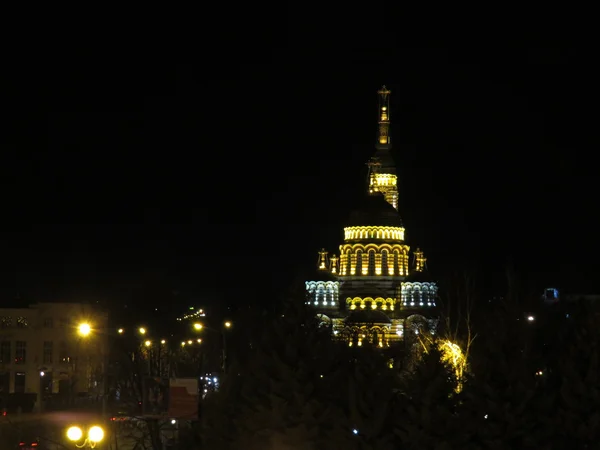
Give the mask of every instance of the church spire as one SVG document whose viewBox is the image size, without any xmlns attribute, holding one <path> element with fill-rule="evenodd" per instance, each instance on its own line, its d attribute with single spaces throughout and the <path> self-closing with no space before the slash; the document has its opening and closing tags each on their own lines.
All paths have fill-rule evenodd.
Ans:
<svg viewBox="0 0 600 450">
<path fill-rule="evenodd" d="M 379 112 L 378 125 L 379 123 L 377 146 L 379 148 L 386 145 L 389 149 L 391 142 L 389 133 L 390 119 L 390 104 L 389 106 L 391 92 L 384 84 L 381 89 L 377 92 L 379 96 Z"/>
<path fill-rule="evenodd" d="M 378 131 L 375 156 L 371 158 L 367 164 L 369 168 L 369 193 L 374 193 L 379 192 L 383 194 L 386 201 L 392 205 L 395 209 L 398 209 L 398 198 L 397 179 L 395 165 L 390 152 L 391 147 L 390 128 L 390 101 L 391 91 L 384 86 L 377 91 L 379 99 L 378 108 Z"/>
</svg>

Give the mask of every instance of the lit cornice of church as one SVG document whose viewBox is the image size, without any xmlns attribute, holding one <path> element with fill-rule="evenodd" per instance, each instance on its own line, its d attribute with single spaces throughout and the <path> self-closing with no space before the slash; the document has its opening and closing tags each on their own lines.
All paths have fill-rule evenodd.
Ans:
<svg viewBox="0 0 600 450">
<path fill-rule="evenodd" d="M 435 332 L 437 321 L 436 299 L 438 295 L 437 286 L 427 273 L 424 253 L 419 249 L 413 252 L 413 261 L 410 265 L 410 248 L 405 241 L 405 230 L 398 208 L 398 182 L 395 165 L 391 153 L 390 122 L 390 90 L 383 86 L 378 92 L 378 129 L 375 154 L 367 164 L 369 172 L 367 191 L 365 196 L 352 212 L 343 230 L 343 241 L 339 248 L 339 256 L 329 254 L 324 248 L 318 253 L 317 270 L 312 280 L 306 282 L 307 304 L 315 308 L 324 325 L 330 326 L 335 337 L 352 345 L 361 346 L 366 343 L 380 347 L 388 347 L 405 340 L 405 336 L 416 336 L 421 331 Z"/>
</svg>

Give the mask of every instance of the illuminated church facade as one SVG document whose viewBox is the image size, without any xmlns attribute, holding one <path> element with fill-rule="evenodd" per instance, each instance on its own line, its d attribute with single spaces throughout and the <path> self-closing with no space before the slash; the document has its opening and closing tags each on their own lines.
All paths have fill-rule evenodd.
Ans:
<svg viewBox="0 0 600 450">
<path fill-rule="evenodd" d="M 363 200 L 351 214 L 343 230 L 343 241 L 339 247 L 339 256 L 334 253 L 331 257 L 325 249 L 319 252 L 317 272 L 314 278 L 306 282 L 306 303 L 314 308 L 323 324 L 330 327 L 335 338 L 356 346 L 368 344 L 383 348 L 402 343 L 410 336 L 414 336 L 424 331 L 434 333 L 438 319 L 437 305 L 438 287 L 428 274 L 426 268 L 426 259 L 422 251 L 417 249 L 411 253 L 409 245 L 405 241 L 405 230 L 398 208 L 398 181 L 395 165 L 391 155 L 390 122 L 390 91 L 385 86 L 379 90 L 378 131 L 375 154 L 367 164 L 369 169 L 368 187 Z"/>
</svg>

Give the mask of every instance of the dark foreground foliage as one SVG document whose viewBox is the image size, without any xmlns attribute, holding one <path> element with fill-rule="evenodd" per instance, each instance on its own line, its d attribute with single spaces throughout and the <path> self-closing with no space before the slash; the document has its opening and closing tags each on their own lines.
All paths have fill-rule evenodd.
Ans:
<svg viewBox="0 0 600 450">
<path fill-rule="evenodd" d="M 487 312 L 471 354 L 471 371 L 460 394 L 454 392 L 455 382 L 434 348 L 424 356 L 413 373 L 401 375 L 396 369 L 390 369 L 388 357 L 375 348 L 349 348 L 331 342 L 328 330 L 322 329 L 309 312 L 291 304 L 283 315 L 248 317 L 257 332 L 245 335 L 237 345 L 238 351 L 222 384 L 221 391 L 207 398 L 204 405 L 204 418 L 197 437 L 202 448 L 262 450 L 375 449 L 572 449 L 600 448 L 599 315 L 588 305 L 580 305 L 568 312 L 559 307 L 538 312 L 534 324 L 500 307 Z"/>
</svg>

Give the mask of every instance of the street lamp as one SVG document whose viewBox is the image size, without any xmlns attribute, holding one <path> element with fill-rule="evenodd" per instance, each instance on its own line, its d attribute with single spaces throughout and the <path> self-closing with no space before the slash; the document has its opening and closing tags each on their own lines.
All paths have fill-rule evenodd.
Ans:
<svg viewBox="0 0 600 450">
<path fill-rule="evenodd" d="M 226 372 L 227 361 L 227 349 L 226 334 L 224 329 L 230 329 L 233 325 L 231 321 L 224 321 L 223 324 L 223 328 L 219 329 L 215 329 L 210 327 L 206 327 L 200 323 L 194 323 L 194 328 L 197 330 L 201 330 L 206 329 L 206 330 L 218 333 L 221 335 L 222 343 L 222 368 L 223 372 Z"/>
<path fill-rule="evenodd" d="M 138 330 L 140 334 L 144 335 L 145 333 L 146 335 L 146 329 L 144 327 L 140 327 Z"/>
<path fill-rule="evenodd" d="M 103 416 L 106 415 L 107 403 L 107 396 L 108 394 L 107 389 L 108 367 L 109 362 L 108 359 L 108 349 L 106 348 L 101 349 L 104 353 L 102 361 L 102 374 L 103 378 L 102 383 L 102 412 Z M 84 323 L 80 323 L 77 329 L 78 334 L 83 338 L 88 339 L 91 335 L 93 330 L 90 324 L 86 322 L 82 322 Z M 123 328 L 118 330 L 120 334 L 123 332 Z M 89 355 L 88 360 L 89 362 Z"/>
<path fill-rule="evenodd" d="M 84 337 L 88 336 L 91 332 L 92 331 L 91 326 L 87 323 L 81 323 L 78 327 L 78 334 Z"/>
<path fill-rule="evenodd" d="M 103 440 L 104 436 L 104 430 L 99 426 L 92 426 L 87 432 L 87 436 L 84 437 L 83 431 L 80 427 L 76 426 L 72 426 L 67 429 L 66 435 L 69 440 L 75 443 L 76 448 L 82 448 L 86 447 L 91 448 L 95 448 L 97 444 Z"/>
</svg>

